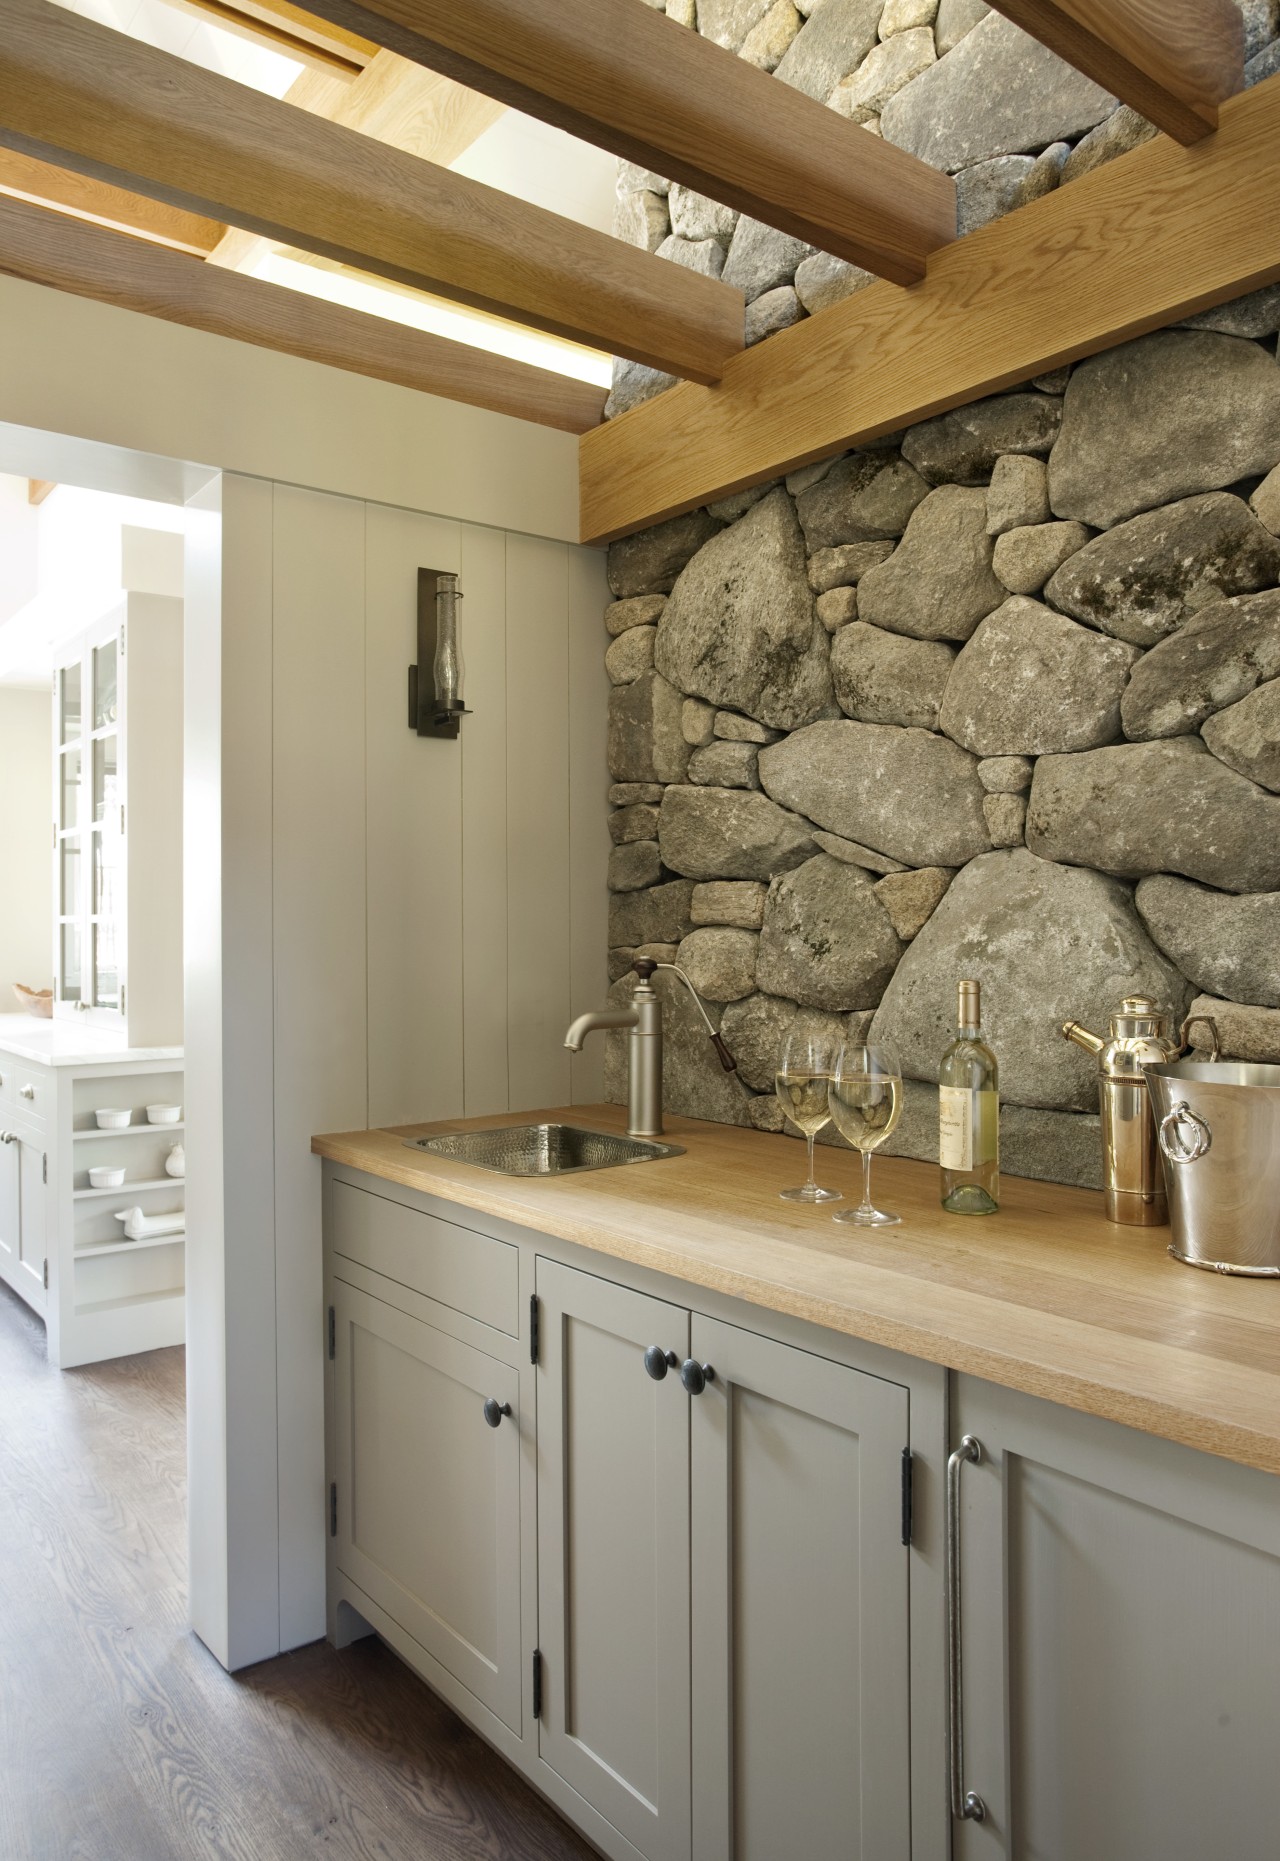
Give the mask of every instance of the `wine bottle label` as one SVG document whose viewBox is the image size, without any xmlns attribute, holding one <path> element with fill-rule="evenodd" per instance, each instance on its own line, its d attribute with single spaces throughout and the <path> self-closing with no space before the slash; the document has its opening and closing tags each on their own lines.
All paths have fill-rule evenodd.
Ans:
<svg viewBox="0 0 1280 1861">
<path fill-rule="evenodd" d="M 995 1091 L 941 1086 L 939 1092 L 940 1164 L 944 1169 L 967 1172 L 998 1159 L 998 1095 Z"/>
</svg>

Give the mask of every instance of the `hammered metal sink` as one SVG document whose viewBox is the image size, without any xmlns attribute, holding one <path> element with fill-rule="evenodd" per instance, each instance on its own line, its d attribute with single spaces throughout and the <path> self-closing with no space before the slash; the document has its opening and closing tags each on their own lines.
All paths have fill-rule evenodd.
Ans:
<svg viewBox="0 0 1280 1861">
<path fill-rule="evenodd" d="M 679 1146 L 557 1123 L 542 1123 L 509 1126 L 405 1140 L 406 1147 L 514 1177 L 550 1176 L 619 1166 L 685 1154 Z"/>
</svg>

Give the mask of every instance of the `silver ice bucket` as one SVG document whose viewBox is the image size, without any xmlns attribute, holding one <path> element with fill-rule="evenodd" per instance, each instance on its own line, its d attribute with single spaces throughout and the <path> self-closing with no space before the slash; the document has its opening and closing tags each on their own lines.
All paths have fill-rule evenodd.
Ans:
<svg viewBox="0 0 1280 1861">
<path fill-rule="evenodd" d="M 1180 1060 L 1146 1067 L 1164 1171 L 1173 1238 L 1168 1252 L 1185 1263 L 1225 1274 L 1280 1278 L 1280 1065 Z"/>
</svg>

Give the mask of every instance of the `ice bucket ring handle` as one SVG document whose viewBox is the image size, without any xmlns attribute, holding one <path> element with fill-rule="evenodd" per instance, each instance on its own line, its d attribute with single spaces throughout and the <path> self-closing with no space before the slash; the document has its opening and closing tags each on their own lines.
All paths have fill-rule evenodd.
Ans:
<svg viewBox="0 0 1280 1861">
<path fill-rule="evenodd" d="M 1180 1101 L 1161 1119 L 1159 1127 L 1159 1142 L 1164 1155 L 1174 1164 L 1187 1164 L 1196 1161 L 1208 1152 L 1212 1143 L 1212 1131 L 1206 1122 L 1191 1110 L 1186 1101 Z M 1190 1127 L 1190 1135 L 1185 1139 L 1182 1134 L 1184 1126 Z"/>
</svg>

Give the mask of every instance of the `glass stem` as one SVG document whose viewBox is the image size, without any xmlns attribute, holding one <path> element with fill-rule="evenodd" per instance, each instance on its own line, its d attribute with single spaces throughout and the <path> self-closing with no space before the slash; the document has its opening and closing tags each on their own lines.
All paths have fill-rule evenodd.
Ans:
<svg viewBox="0 0 1280 1861">
<path fill-rule="evenodd" d="M 863 1212 L 872 1211 L 873 1206 L 871 1201 L 870 1192 L 871 1153 L 869 1150 L 862 1153 L 863 1178 L 863 1196 L 861 1208 Z"/>
<path fill-rule="evenodd" d="M 806 1187 L 811 1190 L 815 1190 L 817 1186 L 815 1176 L 814 1149 L 816 1133 L 807 1131 L 806 1136 L 807 1147 L 808 1173 Z"/>
</svg>

